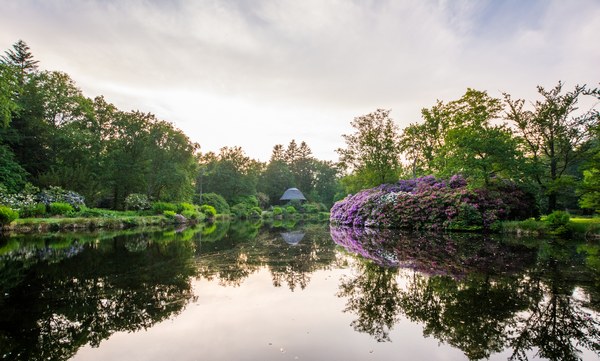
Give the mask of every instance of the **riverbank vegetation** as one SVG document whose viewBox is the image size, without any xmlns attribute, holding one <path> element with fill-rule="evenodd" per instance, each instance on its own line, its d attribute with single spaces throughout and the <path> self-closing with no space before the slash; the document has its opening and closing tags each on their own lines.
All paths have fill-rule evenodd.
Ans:
<svg viewBox="0 0 600 361">
<path fill-rule="evenodd" d="M 109 211 L 128 211 L 140 216 L 158 215 L 170 221 L 199 220 L 203 217 L 268 218 L 292 217 L 290 206 L 304 217 L 327 212 L 335 202 L 353 193 L 352 200 L 389 188 L 390 192 L 408 182 L 433 176 L 439 182 L 459 175 L 467 184 L 464 193 L 488 194 L 486 201 L 504 202 L 505 194 L 497 190 L 509 186 L 529 203 L 519 205 L 524 213 L 550 214 L 557 209 L 573 214 L 593 215 L 600 207 L 600 134 L 598 104 L 600 92 L 597 88 L 576 85 L 570 90 L 561 82 L 552 88 L 538 87 L 539 99 L 528 102 L 505 93 L 502 98 L 495 98 L 482 91 L 469 89 L 458 100 L 442 101 L 422 110 L 422 121 L 400 129 L 385 108 L 357 117 L 351 122 L 354 132 L 342 136 L 347 146 L 338 149 L 339 163 L 315 159 L 307 142 L 292 140 L 287 144 L 275 144 L 269 161 L 263 162 L 250 158 L 241 147 L 227 146 L 216 152 L 201 152 L 201 148 L 171 123 L 139 110 L 122 111 L 101 96 L 87 98 L 69 76 L 63 72 L 42 70 L 25 42 L 19 41 L 0 58 L 0 207 L 0 223 L 9 224 L 18 218 L 75 217 L 84 210 L 108 219 Z M 453 219 L 418 221 L 413 228 L 435 228 L 441 225 L 456 229 L 489 228 L 505 216 L 504 211 L 467 212 L 476 203 L 458 201 L 452 204 L 459 216 L 475 217 L 477 222 Z M 373 219 L 380 226 L 392 226 L 415 219 L 416 214 L 401 216 L 388 208 L 380 210 L 391 214 Z M 308 199 L 306 205 L 281 204 L 279 198 L 287 188 L 298 187 Z M 60 189 L 66 199 L 50 200 L 42 197 Z M 383 184 L 392 184 L 375 191 L 368 191 Z M 406 204 L 404 208 L 410 213 L 415 209 Z M 370 224 L 365 218 L 355 224 Z M 509 207 L 514 215 L 516 207 Z"/>
</svg>

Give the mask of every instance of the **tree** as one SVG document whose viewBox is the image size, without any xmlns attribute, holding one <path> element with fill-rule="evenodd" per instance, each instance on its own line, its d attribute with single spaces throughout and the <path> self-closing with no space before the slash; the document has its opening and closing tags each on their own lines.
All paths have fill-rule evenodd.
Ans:
<svg viewBox="0 0 600 361">
<path fill-rule="evenodd" d="M 202 183 L 204 192 L 213 192 L 222 195 L 231 205 L 239 196 L 250 196 L 256 194 L 257 181 L 262 167 L 260 163 L 247 156 L 241 147 L 222 147 L 218 155 L 210 152 L 202 156 L 200 160 L 200 167 L 204 170 L 202 174 Z"/>
<path fill-rule="evenodd" d="M 390 110 L 378 109 L 376 111 L 363 116 L 357 117 L 350 123 L 355 130 L 354 134 L 344 134 L 343 137 L 346 143 L 346 147 L 335 150 L 340 156 L 340 165 L 344 168 L 353 172 L 360 179 L 359 186 L 365 188 L 396 181 L 401 171 L 399 140 L 398 128 L 389 116 Z"/>
<path fill-rule="evenodd" d="M 29 47 L 23 40 L 18 40 L 13 46 L 12 50 L 10 49 L 5 52 L 5 56 L 2 57 L 2 62 L 6 64 L 13 65 L 17 70 L 18 85 L 23 86 L 25 83 L 28 75 L 36 72 L 39 61 L 35 60 L 34 59 Z"/>
<path fill-rule="evenodd" d="M 518 150 L 518 143 L 511 131 L 506 125 L 493 124 L 498 119 L 502 106 L 500 99 L 492 98 L 486 92 L 468 89 L 460 99 L 446 103 L 439 101 L 430 109 L 422 109 L 423 123 L 410 125 L 404 129 L 400 139 L 401 148 L 411 165 L 413 177 L 430 173 L 434 173 L 444 178 L 459 173 L 469 178 L 475 183 L 480 182 L 487 185 L 492 177 L 500 177 L 513 180 L 520 179 L 521 166 L 520 162 L 522 157 Z"/>
<path fill-rule="evenodd" d="M 15 69 L 9 65 L 2 62 L 0 62 L 0 127 L 7 127 L 12 119 L 12 115 L 18 110 L 18 105 L 15 99 L 15 95 L 17 92 L 17 82 Z"/>
<path fill-rule="evenodd" d="M 551 91 L 538 85 L 538 93 L 542 96 L 542 100 L 537 100 L 533 105 L 533 110 L 524 109 L 525 101 L 521 99 L 513 100 L 510 95 L 505 94 L 505 101 L 508 107 L 506 118 L 514 123 L 523 142 L 530 165 L 530 176 L 537 184 L 547 198 L 547 210 L 549 213 L 558 208 L 557 200 L 560 193 L 573 184 L 574 177 L 568 172 L 583 159 L 589 149 L 591 130 L 597 125 L 600 118 L 598 111 L 593 108 L 581 114 L 577 113 L 577 104 L 581 96 L 585 95 L 587 91 L 586 87 L 577 85 L 574 90 L 563 93 L 563 83 L 559 82 Z"/>
</svg>

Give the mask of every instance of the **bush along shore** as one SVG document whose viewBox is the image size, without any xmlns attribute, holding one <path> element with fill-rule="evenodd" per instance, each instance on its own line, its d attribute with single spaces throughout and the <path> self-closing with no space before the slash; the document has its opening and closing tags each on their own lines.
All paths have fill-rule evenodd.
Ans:
<svg viewBox="0 0 600 361">
<path fill-rule="evenodd" d="M 281 207 L 275 206 L 267 210 L 260 209 L 256 197 L 246 197 L 231 208 L 221 196 L 212 193 L 203 198 L 204 203 L 200 205 L 184 202 L 175 203 L 161 201 L 151 202 L 146 195 L 134 193 L 129 195 L 125 201 L 126 210 L 121 211 L 101 208 L 87 208 L 82 196 L 72 191 L 68 191 L 58 187 L 51 187 L 41 191 L 35 187 L 27 187 L 20 193 L 7 194 L 0 189 L 0 231 L 18 233 L 41 232 L 50 232 L 68 230 L 120 229 L 139 227 L 193 224 L 200 222 L 211 222 L 216 219 L 236 219 L 247 220 L 262 219 L 268 222 L 295 221 L 328 221 L 329 215 L 324 205 L 316 203 L 305 203 L 293 202 Z"/>
<path fill-rule="evenodd" d="M 336 203 L 331 210 L 330 220 L 332 224 L 358 227 L 389 228 L 417 230 L 486 231 L 499 231 L 503 220 L 523 220 L 538 215 L 534 197 L 519 188 L 513 183 L 502 181 L 494 182 L 486 187 L 476 188 L 470 186 L 462 176 L 456 175 L 447 180 L 440 179 L 429 176 L 382 185 L 374 188 L 363 190 Z"/>
</svg>

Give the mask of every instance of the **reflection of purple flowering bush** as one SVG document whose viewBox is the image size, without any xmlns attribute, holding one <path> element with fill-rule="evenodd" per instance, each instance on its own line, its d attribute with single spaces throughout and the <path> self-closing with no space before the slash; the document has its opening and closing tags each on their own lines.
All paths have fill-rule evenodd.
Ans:
<svg viewBox="0 0 600 361">
<path fill-rule="evenodd" d="M 476 235 L 468 233 L 425 233 L 405 232 L 397 230 L 344 227 L 330 227 L 330 233 L 333 241 L 350 252 L 372 261 L 381 266 L 388 267 L 397 267 L 415 270 L 422 273 L 433 275 L 448 275 L 454 277 L 460 277 L 475 271 L 489 274 L 511 272 L 521 269 L 524 265 L 529 264 L 535 259 L 535 251 L 522 247 L 505 245 L 492 239 L 487 235 Z"/>
<path fill-rule="evenodd" d="M 531 215 L 531 210 L 535 209 L 532 199 L 527 197 L 525 193 L 510 183 L 500 184 L 493 188 L 469 189 L 466 181 L 461 175 L 456 175 L 445 181 L 429 176 L 408 180 L 401 180 L 395 184 L 383 185 L 361 191 L 336 203 L 331 210 L 331 220 L 333 224 L 382 228 L 394 228 L 424 230 L 436 230 L 445 229 L 464 230 L 491 229 L 498 220 L 526 218 Z"/>
</svg>

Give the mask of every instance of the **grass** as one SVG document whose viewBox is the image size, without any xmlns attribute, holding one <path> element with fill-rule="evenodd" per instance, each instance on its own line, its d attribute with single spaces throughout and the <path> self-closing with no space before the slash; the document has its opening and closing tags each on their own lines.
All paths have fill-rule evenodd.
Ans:
<svg viewBox="0 0 600 361">
<path fill-rule="evenodd" d="M 536 220 L 532 218 L 522 221 L 510 221 L 502 222 L 501 227 L 501 232 L 506 233 L 529 236 L 534 235 L 549 235 L 554 234 L 546 221 L 546 216 L 542 216 L 540 220 Z M 573 238 L 600 239 L 600 217 L 572 217 L 569 221 L 567 228 Z"/>
</svg>

